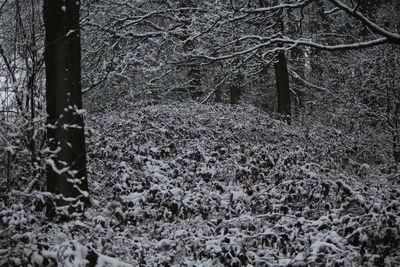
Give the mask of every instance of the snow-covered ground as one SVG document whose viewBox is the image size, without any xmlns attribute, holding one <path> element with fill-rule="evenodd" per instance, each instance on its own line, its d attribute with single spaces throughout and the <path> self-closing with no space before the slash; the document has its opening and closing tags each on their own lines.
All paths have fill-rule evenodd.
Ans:
<svg viewBox="0 0 400 267">
<path fill-rule="evenodd" d="M 39 191 L 23 196 L 16 191 L 1 202 L 1 238 L 0 263 L 24 266 L 28 264 L 70 266 L 96 266 L 148 266 L 379 266 L 398 266 L 400 262 L 399 239 L 400 211 L 399 198 L 400 194 L 398 174 L 382 174 L 377 166 L 352 165 L 345 166 L 332 148 L 338 149 L 344 141 L 335 130 L 320 132 L 316 129 L 306 135 L 301 128 L 289 126 L 250 106 L 202 105 L 192 103 L 152 106 L 132 105 L 129 109 L 88 116 L 87 124 L 89 169 L 92 206 L 83 216 L 64 223 L 48 222 L 43 214 Z"/>
</svg>

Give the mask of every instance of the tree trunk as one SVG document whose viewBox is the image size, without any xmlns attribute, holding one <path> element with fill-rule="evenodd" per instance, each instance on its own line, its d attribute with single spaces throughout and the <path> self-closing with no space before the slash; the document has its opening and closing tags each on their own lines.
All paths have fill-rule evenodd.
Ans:
<svg viewBox="0 0 400 267">
<path fill-rule="evenodd" d="M 221 87 L 220 89 L 219 87 L 215 89 L 215 100 L 213 100 L 217 103 L 221 103 L 222 101 L 222 96 Z"/>
<path fill-rule="evenodd" d="M 188 91 L 192 100 L 197 100 L 204 94 L 201 90 L 201 73 L 200 66 L 196 65 L 194 61 L 191 61 L 188 67 L 187 76 L 189 83 Z M 192 52 L 195 47 L 195 42 L 189 39 L 190 35 L 190 29 L 188 29 L 191 23 L 190 15 L 185 12 L 182 12 L 182 16 L 184 21 L 183 30 L 183 34 L 180 39 L 183 43 L 183 50 L 186 54 L 186 52 Z M 189 1 L 185 0 L 179 2 L 179 7 L 184 8 L 196 7 L 196 3 Z"/>
<path fill-rule="evenodd" d="M 231 83 L 229 88 L 230 94 L 230 104 L 237 104 L 239 103 L 243 88 L 242 89 L 242 84 L 243 76 L 240 74 L 236 74 L 234 78 L 233 77 L 232 85 Z"/>
<path fill-rule="evenodd" d="M 285 55 L 283 51 L 280 51 L 277 57 L 277 61 L 274 65 L 277 91 L 278 101 L 278 112 L 289 117 L 291 114 L 291 106 L 289 86 L 289 79 L 287 67 L 287 63 Z"/>
<path fill-rule="evenodd" d="M 88 191 L 88 185 L 86 175 L 86 153 L 84 135 L 84 126 L 82 114 L 82 98 L 80 64 L 81 59 L 79 21 L 79 2 L 75 0 L 44 0 L 45 43 L 46 97 L 47 106 L 48 138 L 50 149 L 54 151 L 47 161 L 47 190 L 57 196 L 55 203 L 57 207 L 68 206 L 68 211 L 82 211 L 84 206 L 89 204 Z M 54 216 L 54 209 L 50 207 L 47 212 L 49 216 Z"/>
<path fill-rule="evenodd" d="M 203 95 L 200 89 L 201 85 L 201 75 L 200 70 L 198 66 L 190 66 L 189 68 L 188 75 L 189 80 L 190 78 L 189 86 L 190 94 L 192 99 L 195 100 L 199 98 Z"/>
<path fill-rule="evenodd" d="M 239 85 L 236 85 L 234 84 L 230 86 L 230 104 L 238 104 L 240 99 L 240 96 L 241 94 Z"/>
</svg>

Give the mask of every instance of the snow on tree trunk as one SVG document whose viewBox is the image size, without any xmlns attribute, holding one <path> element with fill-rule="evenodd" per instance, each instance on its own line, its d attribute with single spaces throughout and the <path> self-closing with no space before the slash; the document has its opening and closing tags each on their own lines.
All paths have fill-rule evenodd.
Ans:
<svg viewBox="0 0 400 267">
<path fill-rule="evenodd" d="M 44 0 L 45 43 L 46 89 L 47 115 L 48 129 L 47 134 L 50 148 L 53 152 L 47 162 L 47 190 L 57 196 L 55 203 L 57 207 L 69 206 L 69 212 L 83 210 L 82 200 L 84 204 L 89 204 L 87 179 L 86 174 L 86 155 L 84 133 L 84 124 L 82 114 L 81 74 L 80 63 L 81 59 L 79 21 L 79 2 L 74 0 Z M 54 215 L 54 209 L 49 207 L 48 212 L 50 216 Z"/>
<path fill-rule="evenodd" d="M 276 83 L 278 99 L 278 112 L 285 115 L 290 116 L 291 112 L 290 94 L 289 87 L 289 80 L 287 67 L 287 63 L 285 55 L 283 51 L 280 51 L 277 57 L 277 61 L 274 65 L 275 71 Z"/>
</svg>

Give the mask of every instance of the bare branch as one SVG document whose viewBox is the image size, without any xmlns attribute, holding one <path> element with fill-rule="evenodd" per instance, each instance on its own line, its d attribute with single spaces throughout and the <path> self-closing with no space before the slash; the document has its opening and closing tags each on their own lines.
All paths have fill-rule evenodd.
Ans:
<svg viewBox="0 0 400 267">
<path fill-rule="evenodd" d="M 334 13 L 340 10 L 340 9 L 336 7 L 330 10 L 324 11 L 325 16 L 326 15 L 329 15 Z"/>
<path fill-rule="evenodd" d="M 304 79 L 298 74 L 294 71 L 292 69 L 289 73 L 294 79 L 299 81 L 306 85 L 307 86 L 318 91 L 322 91 L 323 92 L 328 93 L 331 91 L 327 89 L 326 88 L 315 85 L 309 82 Z"/>
<path fill-rule="evenodd" d="M 390 32 L 373 22 L 361 13 L 357 11 L 356 12 L 356 8 L 353 9 L 339 1 L 340 0 L 329 0 L 333 5 L 347 13 L 349 15 L 360 21 L 365 25 L 370 28 L 373 32 L 387 38 L 387 43 L 398 44 L 400 44 L 400 34 Z"/>
<path fill-rule="evenodd" d="M 2 11 L 5 5 L 7 4 L 8 0 L 6 0 L 1 4 L 0 9 L 0 16 L 2 13 Z"/>
<path fill-rule="evenodd" d="M 283 38 L 278 41 L 279 42 L 292 44 L 311 47 L 316 48 L 323 50 L 335 51 L 342 50 L 353 50 L 371 47 L 384 44 L 390 43 L 388 38 L 384 37 L 380 38 L 368 41 L 352 43 L 350 44 L 327 45 L 325 45 L 317 43 L 311 41 L 301 40 L 294 40 Z"/>
<path fill-rule="evenodd" d="M 8 71 L 12 78 L 12 81 L 15 82 L 16 80 L 15 76 L 10 63 L 6 55 L 5 56 L 5 52 L 2 47 L 0 43 L 0 55 L 2 56 L 3 60 L 5 63 Z"/>
<path fill-rule="evenodd" d="M 291 46 L 287 47 L 275 47 L 264 53 L 262 59 L 268 54 L 273 54 L 280 51 L 285 50 L 289 50 L 297 46 L 304 46 L 311 47 L 323 50 L 332 51 L 354 50 L 376 46 L 389 43 L 389 39 L 384 37 L 368 41 L 362 42 L 358 42 L 349 44 L 327 45 L 322 44 L 307 40 L 296 40 L 285 37 L 273 38 L 268 39 L 264 37 L 250 36 L 240 38 L 240 40 L 250 39 L 254 39 L 265 40 L 265 42 L 260 43 L 243 50 L 228 54 L 217 56 L 201 55 L 187 54 L 186 56 L 206 59 L 211 61 L 215 61 L 224 60 L 240 56 L 246 55 L 252 52 L 268 47 L 278 44 L 287 44 Z"/>
<path fill-rule="evenodd" d="M 292 4 L 288 3 L 289 4 L 279 4 L 274 6 L 259 8 L 246 8 L 240 9 L 241 12 L 252 13 L 264 13 L 273 11 L 277 10 L 293 8 L 298 8 L 306 6 L 312 2 L 314 0 L 306 0 Z"/>
</svg>

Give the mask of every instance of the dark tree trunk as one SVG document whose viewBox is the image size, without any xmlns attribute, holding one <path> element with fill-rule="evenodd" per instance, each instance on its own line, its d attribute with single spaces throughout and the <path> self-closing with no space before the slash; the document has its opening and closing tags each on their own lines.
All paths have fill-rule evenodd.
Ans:
<svg viewBox="0 0 400 267">
<path fill-rule="evenodd" d="M 241 92 L 239 85 L 234 84 L 230 86 L 230 104 L 238 104 L 240 99 Z"/>
<path fill-rule="evenodd" d="M 242 83 L 243 77 L 241 74 L 237 74 L 234 78 L 232 83 L 229 88 L 230 94 L 230 104 L 238 104 L 242 93 Z"/>
<path fill-rule="evenodd" d="M 86 175 L 86 156 L 83 118 L 81 112 L 82 104 L 80 63 L 81 59 L 79 21 L 79 2 L 75 0 L 44 0 L 45 42 L 46 95 L 48 122 L 48 139 L 50 147 L 54 152 L 48 161 L 47 174 L 47 190 L 57 195 L 56 207 L 69 206 L 68 211 L 80 211 L 84 209 L 82 204 L 89 205 L 88 186 Z M 50 208 L 47 213 L 54 216 L 54 210 Z"/>
<path fill-rule="evenodd" d="M 215 91 L 215 102 L 217 103 L 221 103 L 222 101 L 222 95 L 221 88 L 216 88 Z"/>
<path fill-rule="evenodd" d="M 276 82 L 278 101 L 278 112 L 289 117 L 291 114 L 291 106 L 289 86 L 289 79 L 287 67 L 287 63 L 285 55 L 283 51 L 280 51 L 277 57 L 277 61 L 274 65 L 275 71 Z"/>
</svg>

